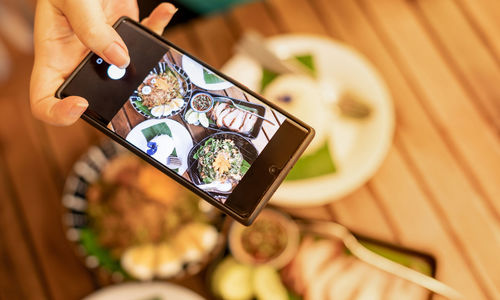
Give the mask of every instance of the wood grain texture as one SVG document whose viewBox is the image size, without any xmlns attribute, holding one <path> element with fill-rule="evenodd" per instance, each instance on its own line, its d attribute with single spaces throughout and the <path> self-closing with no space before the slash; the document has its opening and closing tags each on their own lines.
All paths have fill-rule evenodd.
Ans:
<svg viewBox="0 0 500 300">
<path fill-rule="evenodd" d="M 375 5 L 367 1 L 362 1 L 373 23 L 385 36 L 392 47 L 393 55 L 399 56 L 398 63 L 406 68 L 407 75 L 422 94 L 420 98 L 435 121 L 442 127 L 442 138 L 449 138 L 457 151 L 456 156 L 467 161 L 467 168 L 482 180 L 492 180 L 500 177 L 494 173 L 500 172 L 500 154 L 499 142 L 492 129 L 479 114 L 452 73 L 447 67 L 432 43 L 404 2 L 382 0 Z M 483 276 L 483 280 L 489 287 L 490 292 L 499 295 L 500 265 L 496 265 L 495 257 L 500 245 L 499 227 L 493 211 L 486 205 L 484 200 L 476 191 L 466 198 L 461 194 L 451 197 L 457 190 L 456 184 L 446 189 L 441 185 L 433 189 L 440 201 L 440 206 L 470 258 Z M 387 13 L 394 17 L 390 19 L 381 16 Z M 449 205 L 452 198 L 454 205 Z"/>
<path fill-rule="evenodd" d="M 94 289 L 93 281 L 89 273 L 77 258 L 65 236 L 62 230 L 62 207 L 60 203 L 61 190 L 53 179 L 51 168 L 44 156 L 41 139 L 36 128 L 42 125 L 38 122 L 33 120 L 29 112 L 27 102 L 20 100 L 10 102 L 14 105 L 5 106 L 0 112 L 0 117 L 4 126 L 0 126 L 0 138 L 5 146 L 3 152 L 14 190 L 18 197 L 19 204 L 25 216 L 27 227 L 33 240 L 33 244 L 51 295 L 55 299 L 72 299 L 83 296 Z"/>
<path fill-rule="evenodd" d="M 403 147 L 411 163 L 415 167 L 424 188 L 429 190 L 436 199 L 429 202 L 434 205 L 436 200 L 441 203 L 441 207 L 446 210 L 451 206 L 459 208 L 455 216 L 447 216 L 453 222 L 461 222 L 461 211 L 476 211 L 468 217 L 472 220 L 478 215 L 483 216 L 486 212 L 481 206 L 481 200 L 473 185 L 469 182 L 464 171 L 454 157 L 453 153 L 443 141 L 439 131 L 420 104 L 410 84 L 411 79 L 405 80 L 397 65 L 397 61 L 393 61 L 383 42 L 373 30 L 373 26 L 368 22 L 360 8 L 352 2 L 343 1 L 333 4 L 327 1 L 321 0 L 316 2 L 319 8 L 331 16 L 329 26 L 335 27 L 336 31 L 341 33 L 341 37 L 364 53 L 376 66 L 386 79 L 395 100 L 398 122 L 396 140 L 399 148 Z M 460 233 L 456 233 L 446 225 L 444 228 L 448 234 L 454 236 Z M 494 227 L 495 222 L 490 216 L 487 227 Z M 477 256 L 473 249 L 470 256 Z M 472 204 L 471 199 L 475 199 L 476 204 Z M 457 199 L 461 199 L 461 203 L 457 204 Z M 438 219 L 443 219 L 441 212 Z M 473 244 L 469 241 L 464 243 Z M 481 236 L 481 232 L 476 232 Z"/>
<path fill-rule="evenodd" d="M 12 188 L 8 171 L 5 164 L 3 152 L 3 140 L 0 140 L 0 227 L 4 229 L 0 235 L 0 299 L 49 299 L 50 295 L 43 279 L 42 271 L 32 244 L 32 240 L 25 227 L 25 220 L 17 206 L 17 199 Z"/>
<path fill-rule="evenodd" d="M 455 69 L 464 86 L 470 91 L 470 99 L 480 106 L 481 113 L 496 125 L 498 136 L 500 136 L 500 90 L 497 85 L 500 80 L 500 69 L 495 60 L 481 41 L 453 1 L 444 0 L 431 3 L 427 1 L 415 2 L 415 10 L 420 17 L 422 25 L 428 22 L 430 34 L 435 42 L 442 50 L 443 59 L 450 58 L 450 69 Z M 495 172 L 489 168 L 490 172 L 486 173 L 477 170 L 476 176 L 478 184 L 495 207 L 496 212 L 500 215 L 500 183 L 500 172 Z"/>
</svg>

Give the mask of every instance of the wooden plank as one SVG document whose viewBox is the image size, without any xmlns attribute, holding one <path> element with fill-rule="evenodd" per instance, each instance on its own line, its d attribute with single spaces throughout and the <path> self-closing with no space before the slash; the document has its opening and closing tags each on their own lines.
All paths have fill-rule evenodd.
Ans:
<svg viewBox="0 0 500 300">
<path fill-rule="evenodd" d="M 278 34 L 279 30 L 276 25 L 275 22 L 269 13 L 268 7 L 262 1 L 258 1 L 247 4 L 243 6 L 238 6 L 233 9 L 229 14 L 229 19 L 231 23 L 235 25 L 237 33 L 241 33 L 247 30 L 252 30 L 256 31 L 265 36 L 269 36 Z"/>
<path fill-rule="evenodd" d="M 473 104 L 474 100 L 466 92 L 452 71 L 448 67 L 431 40 L 405 2 L 383 0 L 375 5 L 368 1 L 363 1 L 367 12 L 374 24 L 386 37 L 395 56 L 411 80 L 414 87 L 421 95 L 421 100 L 442 132 L 444 137 L 451 145 L 464 167 L 471 172 L 478 182 L 484 182 L 494 186 L 500 176 L 500 141 L 493 127 L 481 115 Z M 496 209 L 491 211 L 500 219 L 500 205 L 497 194 L 495 199 L 489 199 L 489 205 Z M 386 18 L 388 14 L 392 18 Z"/>
<path fill-rule="evenodd" d="M 495 126 L 500 137 L 500 91 L 496 83 L 500 82 L 500 69 L 493 58 L 470 26 L 453 1 L 447 0 L 440 1 L 417 1 L 411 3 L 419 7 L 418 11 L 421 11 L 430 24 L 432 30 L 436 35 L 435 41 L 442 43 L 444 57 L 450 57 L 453 61 L 453 67 L 457 68 L 463 78 L 465 86 L 470 88 L 476 103 L 482 106 L 482 114 L 488 116 Z M 490 167 L 490 172 L 482 175 L 479 171 L 475 173 L 478 179 L 477 183 L 491 200 L 496 200 L 500 195 L 500 177 L 493 177 L 499 175 L 499 172 L 493 173 Z M 500 214 L 500 201 L 492 201 L 496 207 L 496 211 Z"/>
<path fill-rule="evenodd" d="M 48 142 L 53 157 L 57 163 L 58 171 L 63 175 L 68 174 L 73 164 L 94 140 L 90 132 L 94 130 L 80 118 L 74 125 L 66 127 L 58 127 L 46 124 L 45 127 L 47 134 Z"/>
<path fill-rule="evenodd" d="M 4 229 L 0 237 L 0 299 L 50 299 L 49 292 L 44 285 L 43 274 L 35 254 L 32 250 L 32 242 L 24 227 L 24 217 L 20 215 L 19 210 L 16 206 L 17 199 L 13 193 L 10 180 L 8 180 L 9 175 L 5 169 L 5 164 L 3 154 L 3 140 L 0 140 L 0 227 Z"/>
<path fill-rule="evenodd" d="M 459 224 L 462 217 L 459 207 L 464 206 L 463 211 L 470 211 L 471 215 L 467 218 L 484 218 L 484 207 L 481 207 L 478 195 L 453 156 L 452 152 L 440 136 L 439 132 L 419 102 L 410 81 L 405 79 L 397 63 L 390 55 L 385 45 L 366 18 L 362 11 L 355 3 L 346 1 L 333 3 L 325 0 L 314 0 L 319 10 L 330 16 L 327 24 L 340 34 L 341 38 L 353 45 L 367 56 L 375 65 L 385 78 L 393 95 L 398 115 L 398 124 L 396 135 L 399 147 L 404 147 L 412 163 L 421 175 L 423 183 L 435 199 L 431 201 L 431 205 L 437 205 L 454 210 L 454 213 L 447 212 L 445 218 Z M 460 234 L 451 226 L 443 226 L 445 231 L 455 239 Z M 482 224 L 476 226 L 479 230 L 484 227 L 491 228 L 494 221 L 487 217 L 487 221 L 482 220 Z M 479 255 L 470 249 L 470 256 L 476 257 Z M 467 237 L 462 236 L 462 240 L 467 241 Z M 392 187 L 392 182 L 387 184 Z"/>
<path fill-rule="evenodd" d="M 481 106 L 481 112 L 489 118 L 495 125 L 498 133 L 500 133 L 500 103 L 496 100 L 500 98 L 500 92 L 495 83 L 500 81 L 500 70 L 495 59 L 457 5 L 456 1 L 450 0 L 437 1 L 439 2 L 421 1 L 416 1 L 411 3 L 411 5 L 424 26 L 428 29 L 431 36 L 442 51 L 445 59 L 449 59 L 452 68 L 457 68 L 464 82 L 465 86 L 470 88 L 473 95 L 479 101 L 474 101 Z"/>
<path fill-rule="evenodd" d="M 222 15 L 216 15 L 214 16 L 208 17 L 194 21 L 192 25 L 194 34 L 193 36 L 196 40 L 196 44 L 199 45 L 199 50 L 201 55 L 201 59 L 214 67 L 218 69 L 232 56 L 235 39 L 232 34 L 226 21 Z"/>
<path fill-rule="evenodd" d="M 41 145 L 43 137 L 39 136 L 36 127 L 43 126 L 38 122 L 34 121 L 30 115 L 27 101 L 23 99 L 8 102 L 11 104 L 3 106 L 0 115 L 2 122 L 0 129 L 0 139 L 5 146 L 4 151 L 6 166 L 11 178 L 15 192 L 18 196 L 19 204 L 26 219 L 26 225 L 33 240 L 34 247 L 36 252 L 51 294 L 54 299 L 73 299 L 82 297 L 94 289 L 93 281 L 89 272 L 79 260 L 66 240 L 61 225 L 62 207 L 60 203 L 60 191 L 55 183 Z"/>
<path fill-rule="evenodd" d="M 167 28 L 164 35 L 166 39 L 172 42 L 184 50 L 197 57 L 201 57 L 201 50 L 197 40 L 194 36 L 193 29 L 193 25 L 190 23 L 184 25 L 171 28 Z"/>
<path fill-rule="evenodd" d="M 437 278 L 462 292 L 466 299 L 480 299 L 484 297 L 476 279 L 472 274 L 467 261 L 461 254 L 462 248 L 459 243 L 455 243 L 452 236 L 445 231 L 446 226 L 442 224 L 443 216 L 441 210 L 436 210 L 429 202 L 426 195 L 420 187 L 397 147 L 393 147 L 385 162 L 375 177 L 370 181 L 370 185 L 379 197 L 391 218 L 402 231 L 399 237 L 402 244 L 407 247 L 435 255 L 438 263 Z M 490 241 L 484 241 L 483 246 L 488 245 Z"/>
<path fill-rule="evenodd" d="M 112 126 L 117 134 L 122 137 L 125 138 L 132 128 L 131 127 L 128 119 L 125 112 L 124 108 L 123 108 L 118 111 L 118 112 L 113 118 L 111 124 L 112 122 Z"/>
<path fill-rule="evenodd" d="M 458 4 L 464 14 L 466 15 L 470 25 L 474 27 L 476 34 L 480 36 L 481 39 L 495 57 L 497 63 L 500 62 L 500 41 L 497 36 L 500 36 L 500 8 L 497 0 L 455 0 L 455 3 Z"/>
<path fill-rule="evenodd" d="M 362 187 L 349 195 L 336 201 L 329 205 L 330 209 L 336 217 L 337 221 L 351 230 L 359 234 L 377 239 L 395 243 L 399 240 L 396 228 L 391 227 L 387 219 L 381 211 L 370 191 L 366 187 Z"/>
<path fill-rule="evenodd" d="M 327 33 L 325 29 L 319 21 L 318 23 L 318 17 L 310 4 L 310 1 L 304 0 L 268 0 L 269 7 L 270 7 L 277 24 L 285 31 L 296 33 L 305 33 L 322 34 L 326 35 Z"/>
</svg>

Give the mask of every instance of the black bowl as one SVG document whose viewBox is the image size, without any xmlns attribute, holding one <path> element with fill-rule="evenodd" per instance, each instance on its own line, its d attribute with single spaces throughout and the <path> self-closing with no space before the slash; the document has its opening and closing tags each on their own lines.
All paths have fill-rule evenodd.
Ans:
<svg viewBox="0 0 500 300">
<path fill-rule="evenodd" d="M 242 154 L 244 159 L 249 163 L 252 164 L 258 156 L 258 152 L 254 145 L 246 138 L 239 134 L 231 132 L 220 132 L 212 134 L 206 137 L 194 146 L 190 151 L 188 155 L 188 173 L 193 183 L 197 185 L 204 184 L 199 173 L 198 165 L 198 161 L 192 157 L 197 152 L 199 148 L 203 146 L 207 140 L 211 138 L 222 139 L 228 139 L 233 140 L 235 144 L 238 148 Z M 226 195 L 231 193 L 231 191 L 227 192 L 209 192 L 209 194 L 216 195 Z"/>
</svg>

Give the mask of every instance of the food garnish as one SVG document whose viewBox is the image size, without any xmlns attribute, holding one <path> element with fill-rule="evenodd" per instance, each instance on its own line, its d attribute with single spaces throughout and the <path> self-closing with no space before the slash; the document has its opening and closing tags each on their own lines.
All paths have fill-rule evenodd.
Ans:
<svg viewBox="0 0 500 300">
<path fill-rule="evenodd" d="M 245 161 L 238 147 L 236 146 L 234 141 L 230 139 L 209 138 L 196 152 L 193 157 L 198 161 L 198 170 L 201 178 L 204 183 L 212 183 L 213 181 L 224 182 L 228 181 L 232 183 L 237 183 L 243 176 L 247 169 L 242 169 Z"/>
</svg>

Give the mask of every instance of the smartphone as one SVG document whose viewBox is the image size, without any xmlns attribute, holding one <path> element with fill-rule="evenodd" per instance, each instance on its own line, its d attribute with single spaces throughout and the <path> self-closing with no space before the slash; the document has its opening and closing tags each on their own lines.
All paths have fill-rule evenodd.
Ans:
<svg viewBox="0 0 500 300">
<path fill-rule="evenodd" d="M 250 225 L 315 135 L 312 128 L 266 100 L 239 83 L 204 63 L 190 54 L 129 18 L 123 16 L 113 26 L 128 47 L 131 63 L 126 69 L 120 69 L 92 53 L 87 56 L 56 92 L 56 97 L 61 99 L 74 94 L 88 99 L 89 107 L 81 117 L 122 145 L 241 223 Z"/>
</svg>

